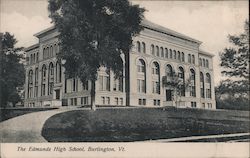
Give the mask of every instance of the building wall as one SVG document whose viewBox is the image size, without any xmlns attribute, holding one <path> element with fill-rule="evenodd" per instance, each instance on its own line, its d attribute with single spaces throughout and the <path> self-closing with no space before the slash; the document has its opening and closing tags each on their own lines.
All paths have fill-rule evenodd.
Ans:
<svg viewBox="0 0 250 158">
<path fill-rule="evenodd" d="M 212 61 L 212 56 L 199 50 L 199 43 L 183 39 L 149 29 L 145 28 L 140 35 L 133 38 L 134 45 L 129 55 L 130 64 L 129 74 L 130 72 L 130 94 L 129 92 L 130 105 L 135 106 L 166 106 L 189 107 L 212 109 L 216 108 L 215 102 L 214 85 Z M 33 62 L 28 61 L 26 68 L 25 101 L 25 106 L 41 106 L 84 105 L 90 103 L 90 91 L 91 83 L 88 81 L 88 89 L 83 89 L 83 85 L 79 79 L 65 79 L 64 68 L 61 66 L 61 79 L 59 83 L 58 78 L 59 72 L 56 66 L 58 62 L 55 55 L 59 52 L 58 33 L 54 28 L 38 36 L 39 40 L 39 44 L 27 49 L 27 57 L 37 59 L 32 55 L 38 53 L 38 60 L 34 60 Z M 166 76 L 166 66 L 170 64 L 174 71 L 178 72 L 179 67 L 183 67 L 184 71 L 185 81 L 190 78 L 190 69 L 195 70 L 195 86 L 196 96 L 190 96 L 190 92 L 187 88 L 184 95 L 186 96 L 180 97 L 180 101 L 177 105 L 175 101 L 167 101 L 166 87 L 163 86 L 162 81 L 164 76 Z M 124 106 L 126 101 L 125 86 L 125 79 L 123 78 L 122 92 L 114 89 L 114 75 L 111 71 L 108 75 L 104 68 L 100 68 L 98 75 L 98 79 L 96 82 L 96 105 L 120 105 Z M 211 79 L 210 84 L 204 83 L 205 98 L 201 97 L 201 85 L 203 85 L 200 81 L 200 71 L 204 74 L 209 74 Z M 100 83 L 100 79 L 105 80 L 100 76 L 109 76 L 109 89 L 102 89 Z M 138 92 L 138 80 L 144 78 L 146 84 L 146 92 Z M 142 59 L 145 63 L 145 77 L 142 73 L 138 73 L 138 61 Z M 159 75 L 153 73 L 152 69 L 155 62 L 159 67 Z M 153 86 L 153 81 L 159 83 L 159 94 L 154 92 L 153 89 L 156 90 L 155 86 Z M 54 78 L 49 78 L 50 73 L 49 69 L 50 64 L 53 64 L 53 70 Z M 211 87 L 211 98 L 206 97 L 206 91 L 207 87 Z M 49 79 L 53 79 L 52 93 L 49 93 Z M 31 69 L 33 71 L 32 84 L 29 84 L 29 75 Z M 44 82 L 42 82 L 43 66 L 46 66 L 46 73 L 44 78 Z M 36 83 L 35 79 L 35 69 L 38 68 L 38 79 Z M 45 82 L 45 95 L 42 95 L 42 86 Z M 33 95 L 36 93 L 35 86 L 38 86 L 38 91 L 37 95 Z M 170 48 L 172 51 L 173 57 L 170 59 Z M 154 45 L 154 55 L 152 52 L 151 45 Z M 49 48 L 47 58 L 45 53 L 48 47 Z M 143 49 L 143 42 L 145 45 L 145 53 Z M 29 87 L 32 87 L 32 92 L 29 92 Z M 161 48 L 163 48 L 163 57 L 161 53 Z M 166 48 L 168 51 L 168 58 L 166 55 Z M 176 59 L 174 58 L 174 50 L 176 53 Z M 184 62 L 182 59 L 182 52 L 184 55 Z M 156 52 L 159 47 L 159 56 Z M 138 41 L 140 44 L 140 51 L 138 47 Z M 180 60 L 178 57 L 178 53 L 180 53 Z M 205 64 L 202 63 L 204 58 Z M 191 58 L 189 62 L 189 54 Z"/>
</svg>

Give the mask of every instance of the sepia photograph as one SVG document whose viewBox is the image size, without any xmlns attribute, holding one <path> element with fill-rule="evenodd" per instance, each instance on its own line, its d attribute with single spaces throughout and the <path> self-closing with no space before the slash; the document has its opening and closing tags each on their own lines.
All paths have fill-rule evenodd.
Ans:
<svg viewBox="0 0 250 158">
<path fill-rule="evenodd" d="M 163 1 L 149 0 L 0 0 L 0 129 L 1 157 L 25 157 L 25 154 L 32 154 L 27 157 L 41 157 L 40 153 L 52 156 L 55 151 L 58 157 L 76 156 L 75 153 L 96 154 L 106 153 L 101 157 L 127 157 L 121 154 L 127 151 L 131 157 L 150 157 L 154 154 L 158 157 L 168 157 L 166 151 L 158 151 L 156 147 L 175 149 L 178 154 L 178 147 L 183 148 L 185 152 L 192 147 L 203 150 L 209 148 L 205 145 L 212 146 L 211 150 L 217 150 L 214 145 L 222 145 L 220 149 L 225 153 L 217 151 L 217 155 L 204 154 L 194 151 L 188 151 L 194 154 L 200 153 L 200 157 L 219 157 L 226 153 L 224 157 L 249 157 L 250 130 L 249 73 L 249 0 L 214 0 L 206 1 L 198 0 L 194 1 L 170 0 Z M 238 148 L 239 156 L 236 151 L 229 150 Z M 231 148 L 223 149 L 223 144 Z M 229 156 L 230 151 L 237 155 Z"/>
</svg>

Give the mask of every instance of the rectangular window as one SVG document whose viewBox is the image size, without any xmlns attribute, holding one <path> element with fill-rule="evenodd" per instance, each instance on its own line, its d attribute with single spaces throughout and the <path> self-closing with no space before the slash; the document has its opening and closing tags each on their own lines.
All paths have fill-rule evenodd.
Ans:
<svg viewBox="0 0 250 158">
<path fill-rule="evenodd" d="M 87 81 L 81 85 L 83 85 L 83 90 L 88 90 L 88 81 Z"/>
<path fill-rule="evenodd" d="M 139 99 L 138 102 L 139 105 L 142 105 L 142 99 Z"/>
<path fill-rule="evenodd" d="M 192 108 L 196 108 L 196 102 L 191 102 L 191 106 Z"/>
<path fill-rule="evenodd" d="M 102 91 L 110 91 L 110 80 L 109 76 L 100 76 L 99 79 L 99 90 Z"/>
<path fill-rule="evenodd" d="M 115 105 L 119 105 L 119 102 L 118 97 L 115 97 Z"/>
<path fill-rule="evenodd" d="M 123 105 L 123 98 L 120 98 L 120 105 Z"/>
<path fill-rule="evenodd" d="M 143 105 L 146 105 L 146 99 L 143 99 Z"/>
<path fill-rule="evenodd" d="M 110 104 L 110 97 L 106 97 L 106 102 L 109 106 Z"/>
<path fill-rule="evenodd" d="M 159 82 L 155 81 L 152 82 L 153 88 L 152 89 L 152 93 L 160 94 L 160 87 Z"/>
<path fill-rule="evenodd" d="M 82 96 L 81 98 L 81 105 L 83 105 L 83 102 L 84 98 Z"/>
<path fill-rule="evenodd" d="M 102 97 L 102 104 L 105 105 L 105 97 Z"/>
</svg>

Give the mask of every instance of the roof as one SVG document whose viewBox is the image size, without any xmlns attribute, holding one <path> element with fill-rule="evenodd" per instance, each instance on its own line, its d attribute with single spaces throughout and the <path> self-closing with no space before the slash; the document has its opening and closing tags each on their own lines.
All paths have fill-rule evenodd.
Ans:
<svg viewBox="0 0 250 158">
<path fill-rule="evenodd" d="M 39 37 L 44 34 L 56 28 L 55 27 L 54 25 L 50 27 L 39 32 L 35 34 L 34 35 L 34 36 Z"/>
<path fill-rule="evenodd" d="M 186 40 L 196 43 L 201 44 L 202 42 L 200 41 L 185 35 L 172 30 L 167 28 L 154 23 L 149 21 L 145 19 L 144 19 L 141 24 L 144 27 L 158 32 L 166 34 L 171 36 L 175 36 L 174 37 Z M 54 25 L 50 27 L 35 34 L 34 35 L 34 36 L 39 37 L 44 34 L 56 28 L 55 27 Z"/>
<path fill-rule="evenodd" d="M 25 52 L 32 50 L 39 47 L 39 43 L 32 45 L 24 49 Z"/>
<path fill-rule="evenodd" d="M 204 50 L 199 50 L 199 54 L 201 54 L 213 57 L 214 55 L 215 57 L 215 55 L 208 52 L 202 51 Z"/>
<path fill-rule="evenodd" d="M 167 34 L 171 36 L 172 36 L 186 40 L 200 44 L 203 42 L 200 41 L 185 35 L 172 30 L 167 28 L 154 23 L 149 21 L 145 19 L 142 22 L 142 26 L 152 30 Z"/>
</svg>

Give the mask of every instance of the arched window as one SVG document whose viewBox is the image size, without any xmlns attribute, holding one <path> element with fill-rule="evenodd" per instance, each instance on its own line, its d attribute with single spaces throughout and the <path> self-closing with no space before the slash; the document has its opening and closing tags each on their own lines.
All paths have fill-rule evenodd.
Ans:
<svg viewBox="0 0 250 158">
<path fill-rule="evenodd" d="M 164 57 L 164 51 L 163 47 L 160 48 L 161 56 L 163 59 Z"/>
<path fill-rule="evenodd" d="M 38 66 L 35 70 L 35 90 L 34 97 L 37 97 L 38 95 Z"/>
<path fill-rule="evenodd" d="M 184 52 L 180 53 L 182 54 L 181 57 L 182 62 L 185 62 L 185 57 Z"/>
<path fill-rule="evenodd" d="M 168 50 L 169 49 L 165 48 L 165 58 L 168 58 Z"/>
<path fill-rule="evenodd" d="M 179 51 L 178 50 L 178 54 L 177 57 L 178 55 L 178 60 L 181 61 L 181 55 Z"/>
<path fill-rule="evenodd" d="M 195 64 L 195 57 L 196 56 L 192 55 L 192 64 Z"/>
<path fill-rule="evenodd" d="M 173 51 L 174 55 L 174 59 L 176 59 L 176 51 L 175 50 Z"/>
<path fill-rule="evenodd" d="M 181 67 L 179 67 L 179 71 L 178 76 L 179 77 L 181 82 L 180 87 L 180 92 L 181 96 L 185 96 L 185 78 L 184 69 Z"/>
<path fill-rule="evenodd" d="M 46 51 L 44 47 L 43 49 L 43 59 L 45 59 L 45 51 Z"/>
<path fill-rule="evenodd" d="M 60 65 L 59 60 L 56 64 L 56 82 L 59 83 L 61 82 L 61 63 Z"/>
<path fill-rule="evenodd" d="M 195 71 L 192 69 L 190 69 L 190 82 L 191 80 L 190 87 L 190 96 L 191 96 L 195 97 L 196 95 L 196 86 L 195 75 Z"/>
<path fill-rule="evenodd" d="M 30 70 L 28 74 L 28 98 L 31 98 L 32 97 L 33 85 L 33 70 Z"/>
<path fill-rule="evenodd" d="M 202 66 L 205 67 L 205 59 L 203 59 L 202 62 Z"/>
<path fill-rule="evenodd" d="M 159 57 L 159 48 L 160 47 L 156 46 L 156 56 Z"/>
<path fill-rule="evenodd" d="M 54 53 L 53 50 L 53 46 L 51 46 L 50 49 L 50 55 L 48 56 L 53 57 Z"/>
<path fill-rule="evenodd" d="M 51 63 L 49 64 L 49 68 L 48 83 L 48 95 L 51 95 L 53 91 L 51 90 L 53 90 L 54 80 L 54 68 L 53 63 Z"/>
<path fill-rule="evenodd" d="M 38 80 L 38 68 L 36 68 L 35 71 L 35 84 L 37 84 Z"/>
<path fill-rule="evenodd" d="M 137 41 L 137 50 L 140 54 L 141 50 L 141 45 L 139 41 Z"/>
<path fill-rule="evenodd" d="M 39 55 L 37 51 L 36 57 L 36 61 L 37 63 L 39 59 Z"/>
<path fill-rule="evenodd" d="M 166 73 L 167 78 L 168 77 L 172 77 L 173 75 L 173 71 L 172 66 L 168 64 L 166 67 L 166 72 L 165 70 Z"/>
<path fill-rule="evenodd" d="M 142 42 L 142 49 L 143 53 L 146 53 L 146 46 L 144 42 Z"/>
<path fill-rule="evenodd" d="M 191 63 L 191 54 L 188 54 L 188 63 Z"/>
<path fill-rule="evenodd" d="M 157 62 L 153 62 L 152 67 L 152 93 L 160 94 L 160 68 L 158 63 Z"/>
<path fill-rule="evenodd" d="M 172 51 L 170 48 L 169 53 L 170 59 L 172 59 L 173 58 Z"/>
<path fill-rule="evenodd" d="M 209 73 L 206 73 L 206 98 L 211 98 L 211 77 Z"/>
<path fill-rule="evenodd" d="M 46 65 L 43 65 L 42 68 L 41 82 L 41 96 L 44 96 L 45 94 L 46 79 Z"/>
<path fill-rule="evenodd" d="M 154 55 L 155 55 L 154 45 L 152 43 L 151 48 L 151 54 Z"/>
<path fill-rule="evenodd" d="M 137 73 L 138 71 L 137 80 L 137 91 L 140 93 L 146 93 L 146 65 L 144 60 L 140 59 L 137 62 Z"/>
<path fill-rule="evenodd" d="M 202 72 L 200 72 L 200 93 L 202 98 L 205 98 L 204 87 L 204 76 Z"/>
<path fill-rule="evenodd" d="M 30 57 L 30 64 L 34 63 L 33 62 L 33 54 L 31 54 Z"/>
<path fill-rule="evenodd" d="M 209 63 L 207 59 L 206 60 L 206 64 L 205 64 L 208 69 L 209 67 Z"/>
<path fill-rule="evenodd" d="M 159 64 L 156 62 L 154 62 L 152 66 L 152 74 L 159 75 Z"/>
<path fill-rule="evenodd" d="M 46 58 L 50 57 L 49 56 L 49 47 L 47 47 L 46 50 Z"/>
</svg>

